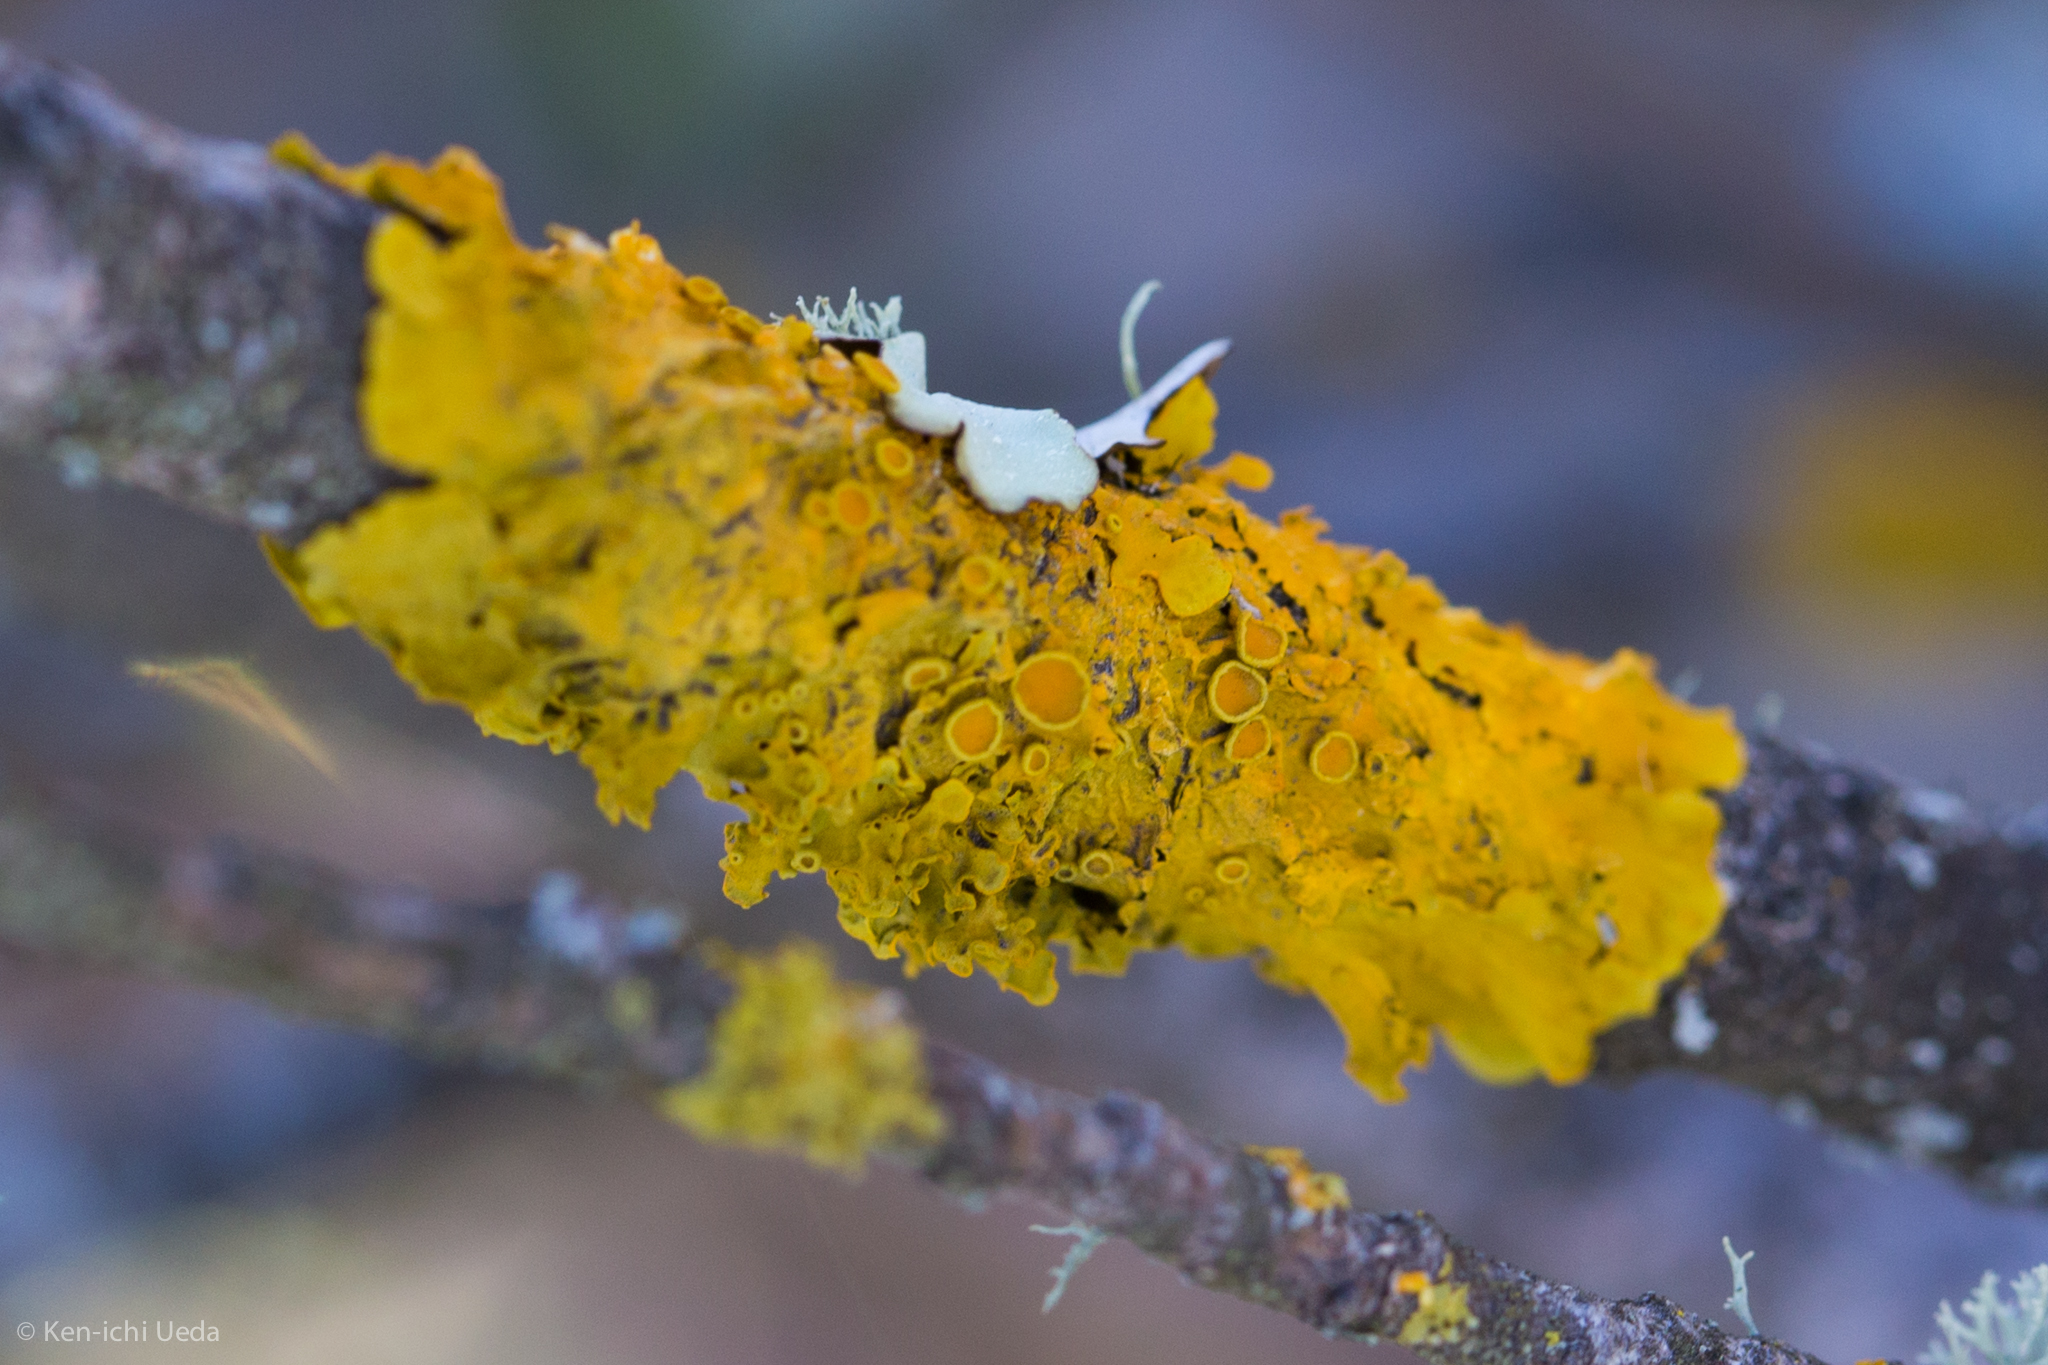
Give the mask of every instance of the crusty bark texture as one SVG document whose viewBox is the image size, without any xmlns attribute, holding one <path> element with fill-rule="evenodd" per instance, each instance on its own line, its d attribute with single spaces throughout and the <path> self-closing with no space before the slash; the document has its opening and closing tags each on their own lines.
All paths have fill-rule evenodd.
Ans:
<svg viewBox="0 0 2048 1365">
<path fill-rule="evenodd" d="M 211 514 L 290 541 L 370 500 L 400 477 L 368 457 L 355 419 L 363 332 L 372 299 L 360 263 L 374 208 L 273 163 L 261 147 L 187 137 L 124 106 L 89 76 L 41 64 L 0 46 L 0 441 L 53 456 L 74 485 L 108 478 L 149 488 Z"/>
<path fill-rule="evenodd" d="M 1721 932 L 1665 990 L 1657 1017 L 1612 1028 L 1600 1041 L 1598 1074 L 1617 1080 L 1671 1068 L 1699 1072 L 1778 1099 L 1793 1122 L 1819 1122 L 1896 1155 L 1948 1169 L 1993 1199 L 2039 1205 L 2048 1194 L 2048 1048 L 2048 851 L 2034 817 L 1991 828 L 1952 795 L 1901 785 L 1807 747 L 1757 736 L 1746 781 L 1726 796 L 1717 863 L 1733 897 Z"/>
</svg>

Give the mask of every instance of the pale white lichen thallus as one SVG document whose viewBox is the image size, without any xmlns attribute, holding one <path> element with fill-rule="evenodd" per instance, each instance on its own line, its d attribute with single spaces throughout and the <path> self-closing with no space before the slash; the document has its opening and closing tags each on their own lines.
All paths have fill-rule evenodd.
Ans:
<svg viewBox="0 0 2048 1365">
<path fill-rule="evenodd" d="M 875 352 L 901 385 L 888 401 L 891 418 L 911 431 L 954 440 L 955 465 L 977 499 L 997 514 L 1015 513 L 1032 501 L 1052 502 L 1075 511 L 1093 490 L 1099 478 L 1098 461 L 1119 447 L 1146 448 L 1161 444 L 1146 431 L 1159 409 L 1193 379 L 1210 373 L 1230 350 L 1229 340 L 1214 340 L 1190 353 L 1150 388 L 1139 390 L 1134 347 L 1135 321 L 1159 283 L 1152 281 L 1139 289 L 1125 312 L 1120 332 L 1123 371 L 1132 400 L 1110 416 L 1078 430 L 1055 410 L 1003 408 L 929 391 L 924 334 L 902 331 L 900 296 L 882 304 L 862 303 L 853 289 L 841 309 L 822 297 L 797 303 L 798 313 L 823 342 Z"/>
</svg>

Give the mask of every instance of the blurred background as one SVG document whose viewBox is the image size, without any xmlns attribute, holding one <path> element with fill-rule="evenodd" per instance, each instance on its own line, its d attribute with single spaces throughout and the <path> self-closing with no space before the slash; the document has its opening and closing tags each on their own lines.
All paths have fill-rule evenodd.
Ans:
<svg viewBox="0 0 2048 1365">
<path fill-rule="evenodd" d="M 94 70 L 145 111 L 204 134 L 262 140 L 299 127 L 338 159 L 470 144 L 502 175 L 522 234 L 639 221 L 753 312 L 790 311 L 797 294 L 902 295 L 939 389 L 1090 421 L 1121 401 L 1115 323 L 1140 281 L 1166 281 L 1138 335 L 1147 376 L 1213 335 L 1238 342 L 1217 380 L 1220 439 L 1277 467 L 1263 512 L 1311 502 L 1344 539 L 1394 548 L 1459 600 L 1588 654 L 1641 646 L 1702 700 L 2007 812 L 2048 796 L 2048 11 L 2035 0 L 1071 0 L 580 0 L 0 0 L 0 37 Z M 1065 1243 L 1026 1231 L 1042 1210 L 999 1204 L 974 1217 L 889 1170 L 854 1185 L 789 1163 L 703 1148 L 629 1104 L 424 1067 L 374 1043 L 292 1023 L 222 997 L 0 962 L 0 1319 L 167 1317 L 219 1326 L 217 1345 L 146 1349 L 226 1361 L 1327 1362 L 1367 1355 L 1263 1311 L 1195 1291 L 1119 1246 L 1099 1252 L 1048 1317 L 1037 1306 Z M 1341 1077 L 1339 1037 L 1315 1007 L 1265 989 L 1240 967 L 1158 957 L 1120 981 L 1075 980 L 1048 1011 L 941 974 L 909 989 L 931 1028 L 1047 1081 L 1146 1091 L 1218 1135 L 1303 1146 L 1368 1208 L 1426 1207 L 1480 1248 L 1609 1296 L 1659 1292 L 1716 1315 L 1730 1286 L 1720 1236 L 1745 1249 L 1762 1328 L 1835 1360 L 1918 1354 L 1938 1300 L 2048 1259 L 2048 1218 L 1986 1209 L 1933 1175 L 1866 1160 L 1740 1096 L 1695 1083 L 1488 1090 L 1439 1064 L 1402 1107 L 1380 1108 Z M 553 866 L 746 942 L 812 932 L 871 980 L 895 978 L 835 932 L 823 884 L 792 883 L 747 913 L 718 897 L 718 810 L 678 783 L 650 835 L 606 828 L 574 763 L 482 739 L 459 713 L 419 706 L 364 643 L 308 626 L 245 539 L 122 491 L 67 489 L 54 466 L 9 462 L 0 510 L 0 761 L 456 896 L 519 899 Z M 206 653 L 247 658 L 340 757 L 339 789 L 280 749 L 121 675 L 127 659 Z M 24 1350 L 24 1360 L 93 1360 L 74 1345 Z"/>
</svg>

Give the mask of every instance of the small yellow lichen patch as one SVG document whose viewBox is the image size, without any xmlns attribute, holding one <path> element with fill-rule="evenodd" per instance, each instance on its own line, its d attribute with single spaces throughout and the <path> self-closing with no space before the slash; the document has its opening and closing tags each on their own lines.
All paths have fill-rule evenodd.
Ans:
<svg viewBox="0 0 2048 1365">
<path fill-rule="evenodd" d="M 1467 1286 L 1460 1284 L 1444 1284 L 1436 1281 L 1423 1271 L 1411 1270 L 1397 1276 L 1393 1286 L 1396 1293 L 1415 1297 L 1418 1305 L 1404 1322 L 1396 1340 L 1401 1344 L 1413 1346 L 1455 1343 L 1467 1328 L 1476 1325 L 1477 1319 L 1470 1309 Z M 1448 1261 L 1441 1274 L 1450 1272 Z"/>
<path fill-rule="evenodd" d="M 1080 720 L 1088 695 L 1088 676 L 1081 663 L 1070 654 L 1058 652 L 1041 652 L 1022 663 L 1012 684 L 1013 699 L 1018 709 L 1034 725 L 1051 730 L 1066 730 Z"/>
<path fill-rule="evenodd" d="M 665 1091 L 659 1105 L 665 1115 L 705 1140 L 800 1153 L 816 1164 L 858 1173 L 870 1151 L 901 1138 L 933 1140 L 944 1132 L 944 1119 L 928 1096 L 920 1037 L 903 1018 L 897 996 L 835 980 L 827 957 L 816 944 L 792 941 L 768 956 L 728 955 L 722 967 L 736 984 L 736 995 L 713 1023 L 710 1061 L 698 1079 Z"/>
<path fill-rule="evenodd" d="M 1219 860 L 1216 865 L 1216 876 L 1219 881 L 1229 885 L 1236 885 L 1245 881 L 1250 874 L 1250 863 L 1244 858 L 1237 855 L 1230 855 Z"/>
<path fill-rule="evenodd" d="M 1306 1161 L 1300 1148 L 1246 1145 L 1245 1150 L 1251 1155 L 1283 1172 L 1286 1176 L 1289 1198 L 1296 1208 L 1316 1213 L 1331 1210 L 1343 1211 L 1351 1208 L 1348 1187 L 1342 1176 L 1314 1170 Z"/>
<path fill-rule="evenodd" d="M 1223 664 L 1211 677 L 1208 687 L 1209 705 L 1218 719 L 1233 724 L 1247 720 L 1263 708 L 1268 698 L 1268 686 L 1264 676 L 1234 660 Z"/>
<path fill-rule="evenodd" d="M 1456 606 L 1391 554 L 1333 544 L 1305 511 L 1265 521 L 1231 496 L 1227 481 L 1258 487 L 1271 471 L 1246 455 L 1208 470 L 1201 404 L 1163 414 L 1155 430 L 1187 458 L 1142 488 L 1102 482 L 1077 510 L 1040 503 L 1000 516 L 972 496 L 945 444 L 892 423 L 877 379 L 797 322 L 762 326 L 630 228 L 601 243 L 565 230 L 537 250 L 513 238 L 492 179 L 469 153 L 338 171 L 294 143 L 285 158 L 397 210 L 372 230 L 366 266 L 377 296 L 364 357 L 363 432 L 378 458 L 418 479 L 276 556 L 278 570 L 320 624 L 355 626 L 426 696 L 463 705 L 489 733 L 575 752 L 594 774 L 605 813 L 646 823 L 661 785 L 683 770 L 747 815 L 727 831 L 726 892 L 752 904 L 776 877 L 822 868 L 849 933 L 910 968 L 986 973 L 1039 1004 L 1053 998 L 1058 945 L 1078 971 L 1118 973 L 1136 950 L 1251 957 L 1275 984 L 1319 996 L 1347 1033 L 1351 1074 L 1386 1099 L 1438 1036 L 1482 1076 L 1581 1078 L 1601 1029 L 1654 1008 L 1659 988 L 1715 930 L 1723 906 L 1710 868 L 1719 815 L 1707 793 L 1740 779 L 1743 750 L 1725 715 L 1690 709 L 1658 690 L 1650 661 L 1625 651 L 1602 663 L 1554 651 Z M 1035 660 L 1077 645 L 1086 681 Z M 1227 857 L 1244 859 L 1243 881 L 1219 881 Z"/>
</svg>

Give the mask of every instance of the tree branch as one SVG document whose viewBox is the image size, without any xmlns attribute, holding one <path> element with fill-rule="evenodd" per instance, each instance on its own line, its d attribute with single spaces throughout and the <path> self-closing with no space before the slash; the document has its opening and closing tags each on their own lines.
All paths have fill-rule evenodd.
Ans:
<svg viewBox="0 0 2048 1365">
<path fill-rule="evenodd" d="M 633 921 L 551 879 L 528 904 L 462 906 L 403 889 L 359 884 L 325 867 L 221 839 L 156 846 L 146 831 L 72 809 L 52 816 L 21 790 L 0 794 L 0 947 L 50 962 L 138 970 L 178 982 L 219 985 L 291 1012 L 371 1032 L 443 1062 L 476 1065 L 648 1096 L 695 1076 L 706 1062 L 709 1027 L 730 997 L 730 985 L 685 942 L 636 946 Z M 1462 1246 L 1425 1214 L 1370 1214 L 1297 1198 L 1286 1170 L 1256 1153 L 1203 1138 L 1152 1101 L 1116 1092 L 1093 1100 L 1023 1079 L 942 1042 L 926 1041 L 926 1066 L 948 1135 L 928 1145 L 907 1141 L 890 1154 L 958 1197 L 1025 1193 L 1130 1242 L 1200 1285 L 1280 1310 L 1333 1337 L 1403 1342 L 1426 1360 L 1522 1365 L 1530 1359 L 1753 1365 L 1813 1365 L 1815 1357 L 1760 1338 L 1739 1338 L 1653 1294 L 1616 1303 L 1531 1275 Z M 629 982 L 651 1006 L 621 1011 L 615 1003 Z"/>
<path fill-rule="evenodd" d="M 108 476 L 265 534 L 296 540 L 406 480 L 366 452 L 355 408 L 369 295 L 361 253 L 377 209 L 270 161 L 258 147 L 190 138 L 127 109 L 89 77 L 40 64 L 0 45 L 0 444 L 57 461 L 73 483 Z M 1725 798 L 1719 865 L 1733 896 L 1723 931 L 1665 991 L 1656 1017 L 1615 1027 L 1601 1040 L 1597 1073 L 1619 1081 L 1660 1069 L 1691 1070 L 1781 1099 L 1794 1120 L 1819 1119 L 1856 1138 L 1954 1172 L 1994 1199 L 2048 1202 L 2048 997 L 2030 985 L 2048 952 L 2048 853 L 2025 832 L 1994 832 L 1947 795 L 1916 790 L 1768 737 L 1755 737 L 1749 777 Z M 428 1050 L 506 1046 L 504 1036 L 464 1015 L 412 1040 Z M 576 1074 L 604 1075 L 609 1065 L 571 1050 Z M 516 997 L 517 979 L 483 974 Z"/>
<path fill-rule="evenodd" d="M 1656 1018 L 1619 1025 L 1601 1038 L 1597 1073 L 1615 1080 L 1671 1069 L 1697 1072 L 1770 1096 L 1797 1122 L 1820 1121 L 1899 1156 L 1948 1169 L 1993 1199 L 2038 1204 L 2048 1200 L 2048 999 L 2039 982 L 2048 954 L 2048 849 L 2036 816 L 1995 832 L 1950 794 L 1907 787 L 1805 747 L 1753 736 L 1748 776 L 1721 800 L 1725 819 L 1716 861 L 1734 896 L 1721 930 L 1681 978 L 1666 986 Z"/>
<path fill-rule="evenodd" d="M 199 510 L 292 542 L 403 481 L 368 455 L 355 418 L 364 327 L 372 301 L 361 260 L 376 209 L 277 165 L 257 146 L 187 137 L 124 106 L 89 76 L 47 66 L 0 45 L 0 442 L 50 454 L 77 486 L 105 477 L 153 490 Z"/>
</svg>

